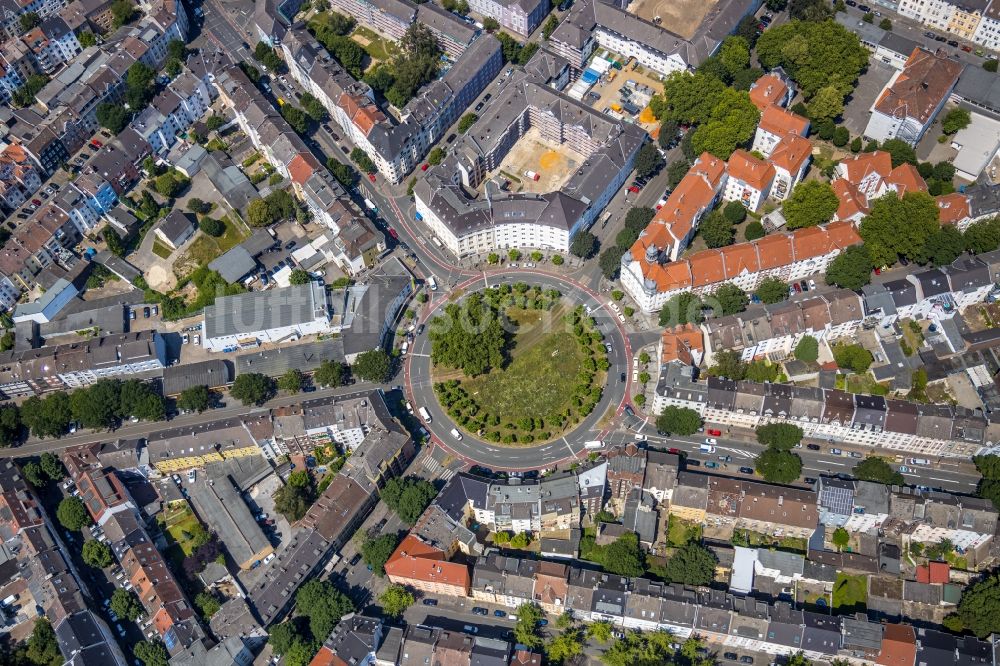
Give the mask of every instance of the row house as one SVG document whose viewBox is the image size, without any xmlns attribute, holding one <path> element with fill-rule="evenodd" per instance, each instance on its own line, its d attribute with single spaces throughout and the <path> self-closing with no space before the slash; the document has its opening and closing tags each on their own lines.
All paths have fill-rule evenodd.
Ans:
<svg viewBox="0 0 1000 666">
<path fill-rule="evenodd" d="M 910 18 L 935 29 L 951 33 L 961 39 L 982 45 L 993 50 L 1000 48 L 1000 7 L 997 0 L 977 0 L 970 2 L 958 2 L 954 0 L 900 0 L 897 11 L 905 17 Z"/>
<path fill-rule="evenodd" d="M 890 80 L 875 101 L 864 135 L 869 139 L 881 142 L 897 138 L 915 146 L 924 135 L 950 96 L 964 67 L 963 63 L 951 58 L 943 50 L 936 53 L 917 47 L 911 54 L 904 68 Z M 940 0 L 928 0 L 928 4 L 934 4 Z"/>
<path fill-rule="evenodd" d="M 787 358 L 801 339 L 807 335 L 820 340 L 831 341 L 854 335 L 864 320 L 866 313 L 861 297 L 849 290 L 840 289 L 822 295 L 776 304 L 753 307 L 742 313 L 710 320 L 700 326 L 705 336 L 706 358 L 721 350 L 741 351 L 743 360 L 758 358 L 781 360 Z"/>
<path fill-rule="evenodd" d="M 731 283 L 748 292 L 753 291 L 764 277 L 774 277 L 787 282 L 798 281 L 823 272 L 832 260 L 846 248 L 861 243 L 861 238 L 851 224 L 837 221 L 828 225 L 799 229 L 787 234 L 770 234 L 758 240 L 717 249 L 700 251 L 678 261 L 669 261 L 658 242 L 671 242 L 651 224 L 622 259 L 621 272 L 622 286 L 643 312 L 652 313 L 663 307 L 671 297 L 689 291 L 699 295 L 711 294 L 724 283 Z"/>
<path fill-rule="evenodd" d="M 177 135 L 183 133 L 206 113 L 212 102 L 214 89 L 186 70 L 177 77 L 132 121 L 131 126 L 141 138 L 150 144 L 152 152 L 162 154 L 167 153 L 174 143 Z"/>
<path fill-rule="evenodd" d="M 877 150 L 870 153 L 862 153 L 844 159 L 836 166 L 835 175 L 831 185 L 839 200 L 839 207 L 834 217 L 838 220 L 850 220 L 857 225 L 869 213 L 872 201 L 892 192 L 900 198 L 908 192 L 927 192 L 927 185 L 914 166 L 906 163 L 893 168 L 891 157 L 886 151 Z"/>
<path fill-rule="evenodd" d="M 15 40 L 11 40 L 0 47 L 0 102 L 9 103 L 14 93 L 25 84 L 33 68 L 29 68 L 25 74 L 18 66 L 18 53 L 11 58 L 9 52 L 13 44 L 22 45 Z"/>
<path fill-rule="evenodd" d="M 53 16 L 44 20 L 40 24 L 23 35 L 21 39 L 30 51 L 37 67 L 40 72 L 49 75 L 53 73 L 65 63 L 72 61 L 82 51 L 82 47 L 74 32 L 60 16 Z"/>
<path fill-rule="evenodd" d="M 641 448 L 634 444 L 627 444 L 607 451 L 607 485 L 610 492 L 610 499 L 619 510 L 630 496 L 637 494 L 648 496 L 661 503 L 670 501 L 676 482 L 680 459 L 676 455 Z"/>
<path fill-rule="evenodd" d="M 65 4 L 65 0 L 20 0 L 16 2 L 5 2 L 0 13 L 0 26 L 9 37 L 14 38 L 21 34 L 20 18 L 25 14 L 30 13 L 38 14 L 40 18 L 47 18 L 58 14 Z"/>
<path fill-rule="evenodd" d="M 44 173 L 21 144 L 11 143 L 6 146 L 0 154 L 0 202 L 5 207 L 11 210 L 15 210 L 31 197 L 41 186 Z"/>
<path fill-rule="evenodd" d="M 533 603 L 535 576 L 539 563 L 536 561 L 501 555 L 495 552 L 489 552 L 477 560 L 474 566 L 471 590 L 471 598 L 478 600 L 514 608 L 526 603 Z"/>
<path fill-rule="evenodd" d="M 901 488 L 892 492 L 890 496 L 888 516 L 892 521 L 885 526 L 887 533 L 898 537 L 903 548 L 908 548 L 911 543 L 933 544 L 947 540 L 951 542 L 959 554 L 967 558 L 970 566 L 977 567 L 990 560 L 995 532 L 998 522 L 998 512 L 989 500 L 935 491 L 921 491 L 909 488 Z"/>
</svg>

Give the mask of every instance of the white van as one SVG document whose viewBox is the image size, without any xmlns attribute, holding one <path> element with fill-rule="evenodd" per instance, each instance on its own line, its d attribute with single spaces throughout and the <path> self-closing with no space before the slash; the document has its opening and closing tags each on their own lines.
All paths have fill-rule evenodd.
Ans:
<svg viewBox="0 0 1000 666">
<path fill-rule="evenodd" d="M 700 444 L 699 450 L 703 453 L 715 453 L 716 447 L 712 445 L 706 444 Z"/>
<path fill-rule="evenodd" d="M 913 465 L 929 465 L 930 463 L 929 459 L 915 458 L 908 458 L 907 463 Z"/>
<path fill-rule="evenodd" d="M 430 423 L 432 420 L 431 416 L 425 407 L 418 407 L 418 411 L 421 417 L 425 422 Z"/>
<path fill-rule="evenodd" d="M 453 437 L 457 440 L 461 441 L 463 438 L 462 434 L 456 429 L 452 428 L 450 432 Z"/>
<path fill-rule="evenodd" d="M 592 441 L 587 441 L 584 448 L 590 450 L 598 449 L 602 449 L 604 445 L 602 441 L 598 440 L 594 440 Z"/>
<path fill-rule="evenodd" d="M 427 283 L 430 288 L 432 291 L 436 291 L 438 287 L 437 286 L 436 280 L 434 276 L 433 275 L 428 277 Z"/>
</svg>

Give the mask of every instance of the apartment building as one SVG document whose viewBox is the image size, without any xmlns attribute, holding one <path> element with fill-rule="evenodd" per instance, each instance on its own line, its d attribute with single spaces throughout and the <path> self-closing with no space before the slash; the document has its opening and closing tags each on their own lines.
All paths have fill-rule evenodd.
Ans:
<svg viewBox="0 0 1000 666">
<path fill-rule="evenodd" d="M 899 138 L 914 146 L 921 139 L 948 99 L 963 69 L 963 64 L 948 57 L 945 52 L 934 53 L 918 47 L 914 50 L 902 71 L 895 73 L 875 102 L 864 136 L 870 139 L 882 142 L 888 139 Z"/>
<path fill-rule="evenodd" d="M 6 146 L 0 154 L 0 204 L 11 210 L 15 210 L 28 200 L 41 186 L 44 173 L 21 144 L 11 143 Z"/>
<path fill-rule="evenodd" d="M 405 537 L 385 564 L 385 573 L 391 583 L 408 586 L 428 594 L 444 594 L 452 596 L 469 596 L 471 580 L 468 568 L 465 564 L 447 561 L 446 552 L 429 544 L 410 533 Z"/>
<path fill-rule="evenodd" d="M 23 35 L 21 39 L 30 51 L 38 71 L 50 75 L 64 64 L 74 59 L 83 50 L 74 32 L 61 17 L 56 15 L 43 20 L 40 24 Z"/>
<path fill-rule="evenodd" d="M 849 220 L 857 224 L 869 213 L 871 202 L 892 191 L 901 198 L 906 192 L 927 191 L 927 185 L 914 166 L 907 163 L 893 168 L 890 155 L 884 151 L 875 151 L 871 153 L 862 153 L 849 157 L 837 165 L 835 177 L 831 184 L 840 202 L 835 219 L 840 220 Z"/>
<path fill-rule="evenodd" d="M 975 31 L 972 40 L 977 43 L 981 44 L 985 47 L 994 51 L 1000 50 L 1000 2 L 993 0 L 983 11 L 979 24 Z"/>
<path fill-rule="evenodd" d="M 130 126 L 142 139 L 149 143 L 152 152 L 162 155 L 166 154 L 175 143 L 177 135 L 184 133 L 191 125 L 205 114 L 212 102 L 214 89 L 209 86 L 189 72 L 185 70 L 168 84 L 167 88 L 154 98 L 150 105 L 133 120 Z"/>
<path fill-rule="evenodd" d="M 706 358 L 721 350 L 740 351 L 743 359 L 765 358 L 776 361 L 787 359 L 800 340 L 807 335 L 820 340 L 830 341 L 854 335 L 865 319 L 866 313 L 862 299 L 854 292 L 844 289 L 817 296 L 771 305 L 753 306 L 743 313 L 712 319 L 702 324 L 701 329 L 704 334 Z"/>
<path fill-rule="evenodd" d="M 532 34 L 551 9 L 549 0 L 473 0 L 470 4 L 471 10 L 486 17 L 494 18 L 502 27 L 526 37 Z"/>
<path fill-rule="evenodd" d="M 810 125 L 809 120 L 777 105 L 773 104 L 764 108 L 755 133 L 752 150 L 770 156 L 782 140 L 789 135 L 795 135 L 804 138 L 808 136 Z"/>
<path fill-rule="evenodd" d="M 473 127 L 453 144 L 448 157 L 439 166 L 433 167 L 415 187 L 416 216 L 456 257 L 514 247 L 568 251 L 574 233 L 589 227 L 627 178 L 645 135 L 633 125 L 617 122 L 548 86 L 534 73 L 538 70 L 530 62 L 526 71 L 517 71 L 507 78 Z M 538 194 L 510 193 L 486 178 L 488 173 L 497 169 L 511 148 L 531 130 L 582 155 L 582 162 L 558 191 Z M 552 56 L 540 50 L 532 61 L 552 60 Z"/>
<path fill-rule="evenodd" d="M 769 197 L 776 177 L 775 167 L 765 160 L 759 159 L 742 149 L 737 149 L 731 156 L 726 169 L 727 176 L 722 198 L 726 201 L 738 201 L 751 212 L 756 212 L 764 201 Z"/>
<path fill-rule="evenodd" d="M 274 429 L 269 415 L 226 419 L 191 427 L 168 428 L 151 433 L 147 438 L 146 450 L 150 466 L 162 474 L 170 474 L 204 466 L 212 462 L 219 462 L 229 459 L 262 455 L 261 444 L 274 437 Z"/>
</svg>

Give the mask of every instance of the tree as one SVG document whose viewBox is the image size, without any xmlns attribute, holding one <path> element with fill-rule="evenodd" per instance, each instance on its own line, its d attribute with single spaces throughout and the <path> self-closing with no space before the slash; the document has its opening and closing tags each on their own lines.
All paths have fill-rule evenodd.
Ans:
<svg viewBox="0 0 1000 666">
<path fill-rule="evenodd" d="M 718 97 L 707 121 L 692 132 L 691 143 L 696 153 L 708 152 L 721 159 L 728 160 L 733 151 L 739 146 L 746 144 L 754 134 L 761 114 L 750 100 L 748 93 L 726 87 Z"/>
<path fill-rule="evenodd" d="M 383 613 L 389 617 L 396 618 L 402 616 L 406 609 L 414 603 L 414 596 L 403 586 L 394 584 L 387 587 L 378 598 L 382 608 Z"/>
<path fill-rule="evenodd" d="M 773 483 L 789 483 L 798 479 L 801 473 L 802 462 L 799 456 L 789 451 L 785 451 L 774 448 L 770 448 L 759 454 L 754 465 L 757 473 L 761 474 L 765 481 Z"/>
<path fill-rule="evenodd" d="M 684 160 L 677 160 L 668 166 L 668 187 L 671 189 L 676 188 L 677 186 L 690 169 L 691 165 L 690 163 Z"/>
<path fill-rule="evenodd" d="M 889 139 L 881 144 L 881 149 L 890 153 L 892 161 L 893 168 L 900 166 L 901 164 L 908 163 L 916 166 L 918 162 L 914 148 L 908 143 L 901 139 Z"/>
<path fill-rule="evenodd" d="M 751 241 L 763 238 L 766 234 L 763 226 L 759 221 L 753 220 L 744 227 L 744 236 L 746 241 Z"/>
<path fill-rule="evenodd" d="M 112 594 L 110 601 L 110 609 L 120 617 L 132 622 L 142 614 L 142 607 L 133 593 L 122 588 L 116 588 Z"/>
<path fill-rule="evenodd" d="M 221 609 L 221 603 L 217 597 L 212 593 L 207 591 L 202 591 L 195 596 L 194 603 L 201 613 L 202 617 L 208 620 L 217 612 Z"/>
<path fill-rule="evenodd" d="M 202 412 L 208 409 L 210 405 L 210 392 L 207 386 L 203 385 L 199 385 L 188 388 L 181 392 L 177 400 L 177 408 L 184 410 Z"/>
<path fill-rule="evenodd" d="M 657 430 L 680 436 L 690 436 L 697 432 L 702 426 L 703 422 L 699 413 L 692 409 L 673 406 L 667 406 L 657 418 L 656 423 Z"/>
<path fill-rule="evenodd" d="M 63 499 L 58 506 L 57 511 L 57 518 L 62 526 L 71 531 L 77 531 L 92 523 L 92 521 L 82 501 L 77 497 L 70 496 Z"/>
<path fill-rule="evenodd" d="M 963 251 L 965 247 L 965 240 L 962 234 L 956 227 L 949 225 L 942 225 L 928 239 L 918 258 L 921 263 L 931 262 L 935 267 L 952 263 Z"/>
<path fill-rule="evenodd" d="M 296 611 L 309 619 L 310 631 L 314 637 L 327 637 L 341 618 L 354 610 L 354 603 L 331 582 L 327 580 L 312 579 L 303 584 L 296 593 L 295 602 Z"/>
<path fill-rule="evenodd" d="M 301 519 L 315 500 L 315 490 L 312 477 L 307 470 L 298 470 L 289 475 L 288 482 L 274 494 L 274 503 L 275 511 L 285 516 L 289 521 L 294 522 Z"/>
<path fill-rule="evenodd" d="M 799 85 L 806 100 L 812 99 L 820 89 L 830 86 L 835 87 L 843 97 L 851 92 L 859 74 L 868 63 L 868 54 L 856 35 L 834 21 L 812 22 L 807 19 L 770 27 L 758 40 L 756 49 L 761 65 L 768 70 L 781 65 Z M 796 0 L 790 9 L 794 18 L 802 18 L 796 15 L 796 6 L 803 3 Z M 816 2 L 815 6 L 826 3 Z"/>
<path fill-rule="evenodd" d="M 380 494 L 381 499 L 385 502 L 387 506 L 397 514 L 403 522 L 409 525 L 415 524 L 417 520 L 437 494 L 437 489 L 428 481 L 421 479 L 396 477 L 388 481 Z"/>
<path fill-rule="evenodd" d="M 833 346 L 832 350 L 835 361 L 840 368 L 849 369 L 856 373 L 863 373 L 867 371 L 873 360 L 871 353 L 863 347 L 857 344 L 851 344 L 841 343 Z"/>
<path fill-rule="evenodd" d="M 889 18 L 885 17 L 880 21 L 879 26 L 880 28 L 890 33 L 892 29 L 892 22 Z"/>
<path fill-rule="evenodd" d="M 377 170 L 375 164 L 363 149 L 356 147 L 350 153 L 351 160 L 365 173 L 373 173 Z"/>
<path fill-rule="evenodd" d="M 699 225 L 699 231 L 705 242 L 709 248 L 718 248 L 730 245 L 733 243 L 735 236 L 735 231 L 732 223 L 722 214 L 717 210 L 709 214 Z"/>
<path fill-rule="evenodd" d="M 96 111 L 96 119 L 101 126 L 109 130 L 113 135 L 121 132 L 129 122 L 131 115 L 129 110 L 119 105 L 115 105 L 107 103 L 102 103 L 97 106 Z"/>
<path fill-rule="evenodd" d="M 500 28 L 499 22 L 495 18 L 487 17 L 482 20 L 484 30 L 489 33 L 493 33 Z"/>
<path fill-rule="evenodd" d="M 717 562 L 715 555 L 705 547 L 695 542 L 689 542 L 674 553 L 667 562 L 664 568 L 665 578 L 670 582 L 698 586 L 704 586 L 712 583 Z"/>
<path fill-rule="evenodd" d="M 136 644 L 132 650 L 136 658 L 143 662 L 144 666 L 167 666 L 169 662 L 169 655 L 164 645 L 161 641 L 147 641 L 143 640 Z"/>
<path fill-rule="evenodd" d="M 612 280 L 616 278 L 620 269 L 621 263 L 621 259 L 626 250 L 619 246 L 614 245 L 604 249 L 601 253 L 598 260 L 598 264 L 602 273 L 607 280 Z"/>
<path fill-rule="evenodd" d="M 698 296 L 690 292 L 683 292 L 670 298 L 661 309 L 659 315 L 659 326 L 664 327 L 672 327 L 689 323 L 700 324 L 704 318 L 702 310 L 704 305 Z"/>
<path fill-rule="evenodd" d="M 97 45 L 97 39 L 94 33 L 90 31 L 84 31 L 79 33 L 78 37 L 81 47 L 85 49 Z"/>
<path fill-rule="evenodd" d="M 794 350 L 794 355 L 796 359 L 807 363 L 815 363 L 818 358 L 818 344 L 817 339 L 807 334 L 798 342 Z"/>
<path fill-rule="evenodd" d="M 346 188 L 350 188 L 356 183 L 358 176 L 356 171 L 348 165 L 341 162 L 332 157 L 327 159 L 327 167 L 338 182 Z"/>
<path fill-rule="evenodd" d="M 65 468 L 57 456 L 50 452 L 41 453 L 40 460 L 40 466 L 42 470 L 50 480 L 58 482 L 62 480 L 66 474 Z"/>
<path fill-rule="evenodd" d="M 590 623 L 587 627 L 587 632 L 588 636 L 602 643 L 608 643 L 613 636 L 613 628 L 610 622 L 601 620 Z"/>
<path fill-rule="evenodd" d="M 984 638 L 993 633 L 1000 631 L 1000 575 L 994 573 L 981 579 L 965 588 L 958 606 L 958 615 L 965 628 L 980 638 Z"/>
<path fill-rule="evenodd" d="M 292 269 L 289 279 L 290 284 L 295 285 L 301 285 L 310 283 L 312 280 L 312 276 L 306 271 L 300 268 Z"/>
<path fill-rule="evenodd" d="M 962 129 L 966 128 L 971 122 L 971 115 L 969 111 L 960 107 L 955 107 L 947 113 L 942 122 L 942 129 L 945 134 L 953 134 Z"/>
<path fill-rule="evenodd" d="M 593 256 L 597 249 L 598 245 L 597 238 L 591 232 L 584 230 L 580 230 L 574 236 L 571 245 L 570 250 L 574 255 L 583 259 L 587 259 Z"/>
<path fill-rule="evenodd" d="M 43 471 L 38 463 L 33 461 L 26 464 L 22 467 L 22 472 L 27 481 L 34 487 L 38 489 L 44 488 L 50 481 Z"/>
<path fill-rule="evenodd" d="M 543 641 L 538 632 L 539 624 L 544 617 L 544 613 L 537 605 L 529 603 L 519 605 L 516 610 L 517 620 L 514 630 L 514 637 L 517 642 L 529 648 L 535 649 L 541 646 Z"/>
<path fill-rule="evenodd" d="M 189 184 L 190 180 L 182 175 L 178 172 L 171 170 L 156 177 L 153 183 L 155 191 L 162 196 L 168 198 L 173 198 L 180 194 Z"/>
<path fill-rule="evenodd" d="M 352 373 L 362 380 L 378 383 L 387 381 L 390 375 L 391 367 L 390 359 L 384 350 L 380 348 L 365 352 L 359 355 L 352 367 Z"/>
<path fill-rule="evenodd" d="M 238 376 L 232 386 L 230 393 L 233 397 L 238 399 L 246 406 L 254 405 L 259 406 L 268 400 L 274 395 L 275 389 L 274 381 L 269 377 L 260 373 L 246 373 Z"/>
<path fill-rule="evenodd" d="M 745 311 L 748 300 L 746 293 L 740 288 L 734 284 L 730 283 L 726 283 L 719 287 L 712 295 L 712 299 L 716 301 L 723 317 Z"/>
<path fill-rule="evenodd" d="M 37 437 L 61 437 L 66 431 L 72 416 L 69 397 L 65 392 L 55 392 L 43 399 L 33 396 L 27 399 L 21 406 L 20 415 L 25 426 L 29 428 L 31 434 Z"/>
<path fill-rule="evenodd" d="M 786 220 L 789 229 L 808 227 L 827 222 L 832 218 L 839 206 L 839 199 L 829 184 L 818 180 L 807 180 L 798 184 L 783 205 L 782 212 Z"/>
<path fill-rule="evenodd" d="M 362 547 L 362 553 L 364 560 L 372 569 L 373 573 L 380 577 L 384 575 L 384 565 L 395 550 L 398 542 L 398 537 L 394 534 L 385 534 L 365 542 Z"/>
<path fill-rule="evenodd" d="M 870 253 L 867 247 L 863 245 L 857 245 L 846 248 L 828 265 L 825 280 L 827 284 L 857 291 L 870 282 L 873 263 Z"/>
<path fill-rule="evenodd" d="M 781 302 L 787 299 L 789 295 L 789 289 L 788 284 L 778 278 L 772 277 L 767 277 L 760 281 L 754 294 L 765 304 L 773 304 Z"/>
<path fill-rule="evenodd" d="M 636 577 L 640 576 L 645 572 L 644 557 L 638 541 L 638 536 L 633 532 L 627 532 L 603 549 L 602 566 L 607 572 L 623 576 Z"/>
<path fill-rule="evenodd" d="M 5 403 L 0 405 L 0 447 L 11 447 L 19 441 L 21 434 L 21 417 L 20 412 L 14 403 Z"/>
<path fill-rule="evenodd" d="M 889 485 L 904 485 L 905 479 L 901 473 L 893 469 L 885 458 L 874 456 L 869 456 L 857 464 L 852 471 L 852 476 L 859 480 L 874 482 Z"/>
<path fill-rule="evenodd" d="M 209 212 L 212 206 L 199 198 L 194 197 L 189 199 L 186 205 L 187 211 L 197 214 L 205 214 Z"/>
<path fill-rule="evenodd" d="M 314 372 L 313 377 L 314 383 L 320 386 L 327 387 L 337 387 L 343 384 L 345 372 L 345 366 L 340 362 L 325 358 Z"/>
<path fill-rule="evenodd" d="M 833 120 L 841 115 L 844 109 L 844 95 L 835 85 L 829 85 L 819 89 L 809 102 L 807 106 L 809 119 L 814 123 L 825 120 Z"/>
<path fill-rule="evenodd" d="M 296 368 L 292 368 L 287 371 L 278 379 L 277 384 L 280 389 L 293 394 L 297 393 L 302 390 L 305 383 L 305 377 L 301 371 Z"/>
<path fill-rule="evenodd" d="M 113 561 L 111 550 L 106 544 L 94 539 L 84 542 L 81 553 L 83 561 L 91 567 L 102 569 L 111 565 Z"/>
<path fill-rule="evenodd" d="M 847 530 L 842 527 L 837 527 L 833 532 L 831 541 L 838 551 L 843 551 L 850 542 L 850 535 Z"/>
<path fill-rule="evenodd" d="M 802 440 L 804 433 L 800 427 L 792 424 L 778 423 L 760 425 L 755 430 L 758 442 L 764 446 L 786 451 L 791 449 Z"/>
<path fill-rule="evenodd" d="M 19 21 L 22 32 L 27 32 L 41 23 L 41 19 L 38 13 L 34 12 L 26 12 L 20 16 Z"/>
<path fill-rule="evenodd" d="M 659 171 L 664 166 L 665 162 L 659 152 L 657 146 L 651 143 L 646 143 L 638 152 L 635 163 L 636 173 L 639 178 L 648 178 Z"/>
<path fill-rule="evenodd" d="M 475 123 L 478 119 L 477 114 L 470 112 L 463 115 L 460 120 L 457 128 L 459 133 L 465 134 Z"/>
<path fill-rule="evenodd" d="M 980 220 L 968 226 L 965 231 L 963 237 L 967 251 L 977 254 L 991 251 L 1000 247 L 1000 216 L 985 220 Z"/>
<path fill-rule="evenodd" d="M 983 68 L 987 71 L 995 74 L 998 70 L 998 61 L 995 59 L 987 59 L 983 64 Z"/>
<path fill-rule="evenodd" d="M 112 27 L 116 30 L 124 25 L 132 22 L 136 13 L 136 6 L 129 0 L 116 0 L 111 4 L 112 23 Z"/>
<path fill-rule="evenodd" d="M 569 628 L 551 639 L 545 648 L 548 661 L 553 664 L 560 664 L 581 654 L 583 650 L 583 631 L 578 628 Z M 565 613 L 561 618 L 568 616 Z"/>
<path fill-rule="evenodd" d="M 201 219 L 199 223 L 199 229 L 207 235 L 218 238 L 224 234 L 226 229 L 225 225 L 222 221 L 206 216 Z"/>
<path fill-rule="evenodd" d="M 27 642 L 27 649 L 24 654 L 30 664 L 34 666 L 58 666 L 64 662 L 59 647 L 56 635 L 48 620 L 43 616 L 35 620 L 32 632 Z M 5 659 L 8 655 L 0 652 L 0 659 Z M 11 661 L 16 666 L 17 661 Z"/>
</svg>

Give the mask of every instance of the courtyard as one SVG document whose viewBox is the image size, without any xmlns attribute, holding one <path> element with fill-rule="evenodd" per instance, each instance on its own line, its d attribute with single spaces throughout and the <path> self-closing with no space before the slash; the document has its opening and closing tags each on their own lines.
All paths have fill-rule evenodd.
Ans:
<svg viewBox="0 0 1000 666">
<path fill-rule="evenodd" d="M 513 147 L 505 157 L 498 170 L 490 175 L 500 175 L 511 180 L 511 191 L 530 193 L 546 193 L 559 190 L 569 179 L 585 158 L 565 144 L 559 144 L 543 137 L 538 129 L 532 127 L 526 133 Z M 539 174 L 539 180 L 535 181 L 524 175 L 529 170 Z"/>
<path fill-rule="evenodd" d="M 662 28 L 686 39 L 690 39 L 704 20 L 717 4 L 716 0 L 636 0 L 627 10 L 645 20 L 656 23 Z M 655 20 L 659 16 L 659 23 Z"/>
</svg>

